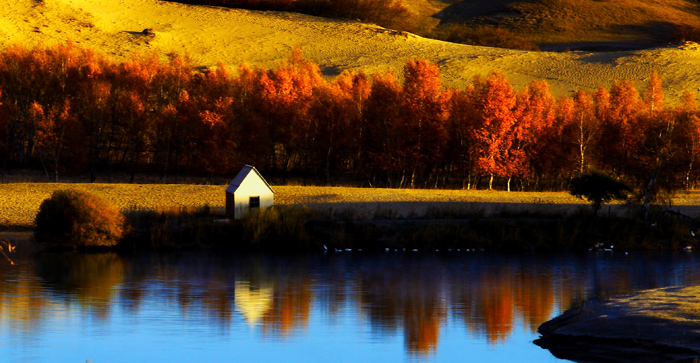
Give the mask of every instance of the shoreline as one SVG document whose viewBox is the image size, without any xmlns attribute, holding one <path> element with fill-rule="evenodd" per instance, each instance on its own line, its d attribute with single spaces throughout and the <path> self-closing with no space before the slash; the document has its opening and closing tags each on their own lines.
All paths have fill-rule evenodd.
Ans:
<svg viewBox="0 0 700 363">
<path fill-rule="evenodd" d="M 509 252 L 598 251 L 620 252 L 633 251 L 671 251 L 692 250 L 698 247 L 698 238 L 692 232 L 695 227 L 690 221 L 676 217 L 666 216 L 653 223 L 632 217 L 598 216 L 587 213 L 571 215 L 521 213 L 503 213 L 495 215 L 471 214 L 453 214 L 408 218 L 392 215 L 379 215 L 371 219 L 348 219 L 303 208 L 275 207 L 258 211 L 241 220 L 222 219 L 222 215 L 206 210 L 193 210 L 158 213 L 150 211 L 132 212 L 127 215 L 128 232 L 117 245 L 109 248 L 116 250 L 175 250 L 208 249 L 266 252 L 282 252 L 291 253 L 316 251 L 357 249 L 375 251 L 400 249 L 422 251 L 476 250 Z M 39 249 L 46 248 L 33 240 L 33 231 L 0 232 L 0 237 Z"/>
<path fill-rule="evenodd" d="M 561 315 L 541 325 L 537 330 L 542 336 L 533 343 L 549 351 L 558 358 L 582 362 L 696 362 L 700 357 L 700 309 L 695 308 L 700 304 L 700 286 L 692 287 L 671 287 L 641 291 L 630 295 L 624 295 L 602 300 L 596 300 L 568 310 Z"/>
</svg>

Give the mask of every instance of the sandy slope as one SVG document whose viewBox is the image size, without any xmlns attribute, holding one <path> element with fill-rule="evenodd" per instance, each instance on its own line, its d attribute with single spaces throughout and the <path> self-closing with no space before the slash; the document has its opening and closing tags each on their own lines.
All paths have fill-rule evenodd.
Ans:
<svg viewBox="0 0 700 363">
<path fill-rule="evenodd" d="M 125 59 L 135 53 L 157 51 L 162 54 L 188 52 L 197 65 L 212 66 L 220 61 L 235 66 L 243 62 L 272 68 L 286 58 L 295 45 L 300 45 L 306 57 L 320 64 L 325 74 L 332 75 L 348 69 L 371 72 L 389 68 L 400 70 L 405 61 L 414 58 L 426 58 L 439 63 L 446 86 L 464 87 L 475 74 L 484 74 L 493 69 L 505 72 L 518 87 L 538 78 L 548 79 L 556 94 L 563 95 L 579 89 L 594 89 L 619 79 L 630 79 L 643 86 L 652 70 L 658 70 L 664 78 L 668 98 L 675 99 L 686 89 L 697 90 L 700 85 L 700 48 L 693 44 L 632 52 L 604 53 L 544 53 L 517 51 L 452 44 L 401 33 L 351 21 L 336 21 L 295 14 L 222 9 L 210 7 L 197 7 L 153 0 L 0 0 L 0 47 L 17 43 L 29 45 L 54 43 L 72 39 L 80 44 L 109 54 L 118 59 Z M 153 28 L 157 35 L 151 40 L 140 33 L 144 28 Z"/>
</svg>

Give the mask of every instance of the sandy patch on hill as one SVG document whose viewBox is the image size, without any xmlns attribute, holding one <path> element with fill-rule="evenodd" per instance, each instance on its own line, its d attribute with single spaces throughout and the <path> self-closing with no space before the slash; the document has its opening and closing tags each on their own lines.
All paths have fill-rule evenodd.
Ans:
<svg viewBox="0 0 700 363">
<path fill-rule="evenodd" d="M 571 52 L 567 53 L 532 52 L 460 45 L 433 40 L 352 21 L 330 20 L 298 14 L 224 9 L 213 7 L 200 7 L 150 0 L 0 0 L 0 47 L 18 43 L 26 45 L 50 44 L 71 39 L 80 44 L 108 54 L 118 60 L 124 60 L 134 54 L 155 51 L 164 56 L 169 53 L 189 54 L 197 65 L 209 67 L 221 61 L 234 67 L 243 62 L 272 68 L 288 57 L 293 47 L 300 44 L 306 57 L 318 63 L 326 75 L 334 75 L 345 70 L 372 72 L 388 69 L 400 70 L 408 59 L 423 58 L 439 63 L 446 86 L 463 87 L 476 75 L 482 75 L 493 69 L 505 72 L 516 86 L 521 87 L 535 79 L 547 79 L 556 95 L 566 95 L 578 89 L 592 90 L 620 79 L 629 79 L 643 87 L 652 71 L 657 70 L 664 79 L 668 99 L 676 100 L 686 89 L 697 90 L 700 85 L 700 49 L 694 44 L 628 52 L 602 53 Z M 153 28 L 156 34 L 152 39 L 140 33 L 146 28 Z"/>
</svg>

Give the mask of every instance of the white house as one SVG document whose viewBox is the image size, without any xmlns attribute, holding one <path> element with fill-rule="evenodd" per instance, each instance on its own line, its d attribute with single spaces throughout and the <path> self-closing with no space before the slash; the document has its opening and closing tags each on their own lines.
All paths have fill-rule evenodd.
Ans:
<svg viewBox="0 0 700 363">
<path fill-rule="evenodd" d="M 268 207 L 274 205 L 274 191 L 258 171 L 255 167 L 246 164 L 226 189 L 226 213 L 230 218 L 241 219 L 248 210 Z"/>
</svg>

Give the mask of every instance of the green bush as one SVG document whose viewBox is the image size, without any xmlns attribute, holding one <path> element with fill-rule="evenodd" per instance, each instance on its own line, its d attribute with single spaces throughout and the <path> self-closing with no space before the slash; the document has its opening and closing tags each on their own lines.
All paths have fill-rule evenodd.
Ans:
<svg viewBox="0 0 700 363">
<path fill-rule="evenodd" d="M 106 203 L 101 199 L 89 193 L 75 190 L 58 190 L 53 192 L 51 197 L 43 201 L 36 216 L 34 235 L 37 242 L 59 246 L 70 247 L 114 246 L 118 243 L 124 232 L 124 218 L 120 211 Z"/>
</svg>

